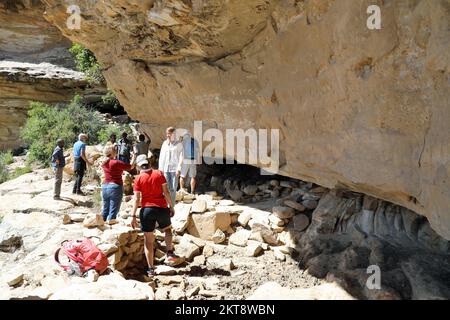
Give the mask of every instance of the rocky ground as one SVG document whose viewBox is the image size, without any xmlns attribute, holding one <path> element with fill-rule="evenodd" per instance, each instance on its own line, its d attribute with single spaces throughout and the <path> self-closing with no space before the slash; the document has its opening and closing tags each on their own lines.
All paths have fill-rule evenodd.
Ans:
<svg viewBox="0 0 450 320">
<path fill-rule="evenodd" d="M 231 200 L 212 200 L 222 198 L 214 195 L 200 195 L 196 201 L 192 195 L 178 195 L 177 214 L 173 222 L 177 233 L 175 239 L 176 251 L 185 262 L 175 268 L 163 264 L 164 253 L 158 249 L 156 256 L 162 258 L 157 268 L 159 275 L 152 279 L 146 278 L 143 273 L 142 235 L 130 228 L 128 215 L 133 201 L 124 202 L 117 224 L 105 226 L 98 218 L 100 202 L 97 186 L 89 184 L 85 188 L 89 195 L 84 197 L 71 194 L 71 182 L 66 180 L 63 184 L 63 201 L 53 201 L 52 196 L 53 180 L 49 169 L 39 169 L 0 185 L 0 196 L 2 221 L 0 225 L 0 259 L 2 299 L 81 299 L 85 298 L 150 299 L 245 299 L 250 297 L 260 285 L 270 282 L 277 282 L 269 285 L 291 288 L 309 288 L 324 283 L 298 267 L 298 262 L 289 253 L 289 248 L 246 239 L 248 235 L 237 237 L 244 229 L 238 220 L 238 213 L 249 212 L 265 212 L 269 216 L 270 212 L 258 209 L 272 207 L 274 199 L 249 206 L 237 205 Z M 53 253 L 63 240 L 79 238 L 83 236 L 97 236 L 101 239 L 93 238 L 109 257 L 112 268 L 103 275 L 90 274 L 85 278 L 68 275 L 53 262 Z M 162 234 L 158 234 L 159 248 L 164 250 Z M 334 288 L 343 297 L 348 296 L 342 289 Z M 199 217 L 211 215 L 206 219 L 196 220 L 195 214 Z M 215 216 L 220 216 L 226 221 L 218 221 Z M 195 218 L 185 220 L 189 215 Z M 190 213 L 191 209 L 200 212 Z"/>
<path fill-rule="evenodd" d="M 1 298 L 8 299 L 235 299 L 444 299 L 450 298 L 449 243 L 436 234 L 425 219 L 406 209 L 357 193 L 327 189 L 305 182 L 276 176 L 265 180 L 255 180 L 250 169 L 231 167 L 218 175 L 214 168 L 204 166 L 199 170 L 200 194 L 177 193 L 176 213 L 173 219 L 175 251 L 180 258 L 175 265 L 166 265 L 164 235 L 158 231 L 155 255 L 157 262 L 157 277 L 149 278 L 144 275 L 143 234 L 131 228 L 132 197 L 126 194 L 116 224 L 106 226 L 99 215 L 101 204 L 98 170 L 90 170 L 84 189 L 88 196 L 72 196 L 70 174 L 63 184 L 63 201 L 54 201 L 52 197 L 53 180 L 49 169 L 40 169 L 0 185 L 0 212 L 2 219 L 0 226 L 0 240 Z M 110 264 L 108 271 L 101 275 L 91 272 L 84 278 L 69 275 L 53 262 L 53 253 L 63 240 L 84 237 L 90 237 L 108 257 Z M 380 288 L 369 290 L 366 283 L 370 275 L 367 268 L 372 265 L 378 266 L 382 274 Z M 129 194 L 133 177 L 127 173 L 124 177 L 125 189 Z M 89 151 L 91 157 L 98 160 L 93 146 Z"/>
</svg>

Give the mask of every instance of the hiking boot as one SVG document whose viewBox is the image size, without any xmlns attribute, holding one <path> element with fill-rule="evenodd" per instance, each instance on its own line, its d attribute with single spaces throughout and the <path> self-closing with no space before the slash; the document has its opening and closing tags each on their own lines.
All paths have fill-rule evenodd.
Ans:
<svg viewBox="0 0 450 320">
<path fill-rule="evenodd" d="M 180 257 L 176 255 L 172 252 L 168 252 L 166 255 L 165 262 L 166 265 L 173 267 L 177 266 L 181 264 L 185 261 L 185 259 L 184 257 Z"/>
<path fill-rule="evenodd" d="M 152 268 L 148 268 L 146 271 L 146 273 L 147 277 L 151 278 L 155 276 L 156 274 L 155 270 Z"/>
<path fill-rule="evenodd" d="M 61 200 L 61 197 L 59 196 L 54 196 L 53 199 L 56 200 Z"/>
<path fill-rule="evenodd" d="M 108 223 L 106 224 L 113 225 L 118 223 L 116 219 L 112 219 L 106 222 Z"/>
</svg>

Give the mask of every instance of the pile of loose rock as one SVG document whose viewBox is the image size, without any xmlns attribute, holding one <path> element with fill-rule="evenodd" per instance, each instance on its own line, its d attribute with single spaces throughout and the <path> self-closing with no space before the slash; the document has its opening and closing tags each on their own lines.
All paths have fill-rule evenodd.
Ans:
<svg viewBox="0 0 450 320">
<path fill-rule="evenodd" d="M 241 248 L 247 257 L 257 257 L 267 251 L 272 251 L 277 260 L 285 261 L 288 255 L 295 255 L 295 248 L 300 236 L 309 225 L 311 212 L 326 189 L 322 188 L 313 188 L 312 184 L 307 184 L 285 181 L 273 180 L 243 187 L 241 200 L 245 200 L 245 195 L 260 196 L 267 200 L 263 209 L 246 205 L 227 199 L 213 191 L 198 195 L 177 192 L 175 212 L 172 223 L 175 234 L 173 238 L 175 252 L 179 259 L 170 265 L 165 263 L 166 249 L 163 232 L 156 231 L 155 255 L 157 279 L 150 279 L 145 276 L 144 270 L 146 263 L 144 252 L 144 236 L 140 231 L 131 229 L 131 211 L 133 202 L 127 197 L 115 225 L 105 225 L 101 216 L 93 214 L 83 215 L 72 214 L 64 217 L 64 223 L 83 222 L 85 229 L 84 236 L 90 236 L 99 247 L 108 257 L 111 269 L 125 277 L 147 282 L 156 290 L 156 298 L 184 299 L 198 295 L 205 297 L 220 297 L 219 293 L 214 290 L 209 290 L 204 286 L 188 283 L 186 279 L 176 275 L 188 271 L 195 267 L 207 270 L 221 270 L 228 273 L 236 269 L 232 257 L 225 257 L 217 254 L 217 246 Z M 176 292 L 167 291 L 167 282 L 173 285 Z M 98 275 L 93 275 L 91 281 L 95 281 Z"/>
</svg>

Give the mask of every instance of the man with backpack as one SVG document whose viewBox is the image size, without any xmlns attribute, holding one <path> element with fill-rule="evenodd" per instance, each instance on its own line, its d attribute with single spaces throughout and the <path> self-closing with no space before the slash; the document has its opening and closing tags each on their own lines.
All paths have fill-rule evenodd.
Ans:
<svg viewBox="0 0 450 320">
<path fill-rule="evenodd" d="M 64 149 L 64 139 L 57 139 L 56 146 L 53 152 L 51 159 L 52 168 L 55 175 L 54 194 L 54 200 L 60 200 L 61 187 L 63 176 L 63 170 L 66 164 L 65 162 L 64 153 L 63 149 Z"/>
<path fill-rule="evenodd" d="M 184 157 L 183 162 L 181 166 L 180 189 L 187 193 L 187 191 L 185 188 L 185 180 L 188 175 L 191 179 L 190 183 L 191 189 L 191 193 L 193 194 L 195 193 L 196 181 L 197 165 L 200 161 L 199 145 L 197 141 L 192 137 L 191 137 L 189 132 L 184 134 L 182 142 L 183 146 L 183 151 Z"/>
<path fill-rule="evenodd" d="M 128 136 L 126 132 L 123 132 L 121 138 L 118 143 L 118 160 L 125 162 L 126 164 L 130 164 L 130 162 L 132 146 L 131 142 L 128 140 L 127 136 Z"/>
<path fill-rule="evenodd" d="M 75 182 L 73 188 L 73 194 L 84 195 L 82 196 L 86 195 L 81 191 L 82 181 L 88 165 L 93 165 L 93 163 L 88 160 L 85 150 L 86 150 L 86 143 L 88 139 L 88 135 L 81 133 L 79 136 L 79 140 L 75 143 L 73 148 L 74 162 L 74 170 L 76 177 Z"/>
</svg>

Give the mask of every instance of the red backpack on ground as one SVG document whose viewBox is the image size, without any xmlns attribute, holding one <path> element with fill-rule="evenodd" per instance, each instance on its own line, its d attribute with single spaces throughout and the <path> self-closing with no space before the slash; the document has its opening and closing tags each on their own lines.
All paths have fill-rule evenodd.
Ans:
<svg viewBox="0 0 450 320">
<path fill-rule="evenodd" d="M 89 270 L 94 269 L 100 274 L 104 272 L 109 267 L 109 262 L 105 254 L 99 249 L 95 245 L 92 240 L 88 238 L 65 241 L 61 244 L 61 247 L 57 249 L 54 256 L 56 263 L 64 269 L 72 274 L 75 274 L 81 276 Z M 62 265 L 59 260 L 59 255 L 61 248 L 70 261 L 70 265 Z"/>
</svg>

